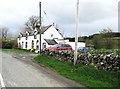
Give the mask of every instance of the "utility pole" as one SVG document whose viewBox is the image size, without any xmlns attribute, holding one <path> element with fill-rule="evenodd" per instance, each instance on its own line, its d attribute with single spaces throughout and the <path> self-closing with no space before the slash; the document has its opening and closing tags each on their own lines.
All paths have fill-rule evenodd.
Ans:
<svg viewBox="0 0 120 89">
<path fill-rule="evenodd" d="M 40 34 L 39 41 L 40 39 L 39 46 L 39 52 L 41 55 L 41 2 L 39 2 L 39 26 L 40 24 L 39 33 Z"/>
<path fill-rule="evenodd" d="M 41 55 L 41 2 L 39 2 L 39 35 L 40 33 L 39 41 L 40 39 L 39 46 L 39 52 Z"/>
<path fill-rule="evenodd" d="M 77 57 L 77 50 L 78 38 L 78 31 L 79 25 L 78 27 L 79 23 L 79 0 L 77 0 L 77 6 L 76 10 L 77 8 L 76 19 L 76 30 L 75 41 L 75 45 L 74 58 L 74 65 L 76 65 Z"/>
</svg>

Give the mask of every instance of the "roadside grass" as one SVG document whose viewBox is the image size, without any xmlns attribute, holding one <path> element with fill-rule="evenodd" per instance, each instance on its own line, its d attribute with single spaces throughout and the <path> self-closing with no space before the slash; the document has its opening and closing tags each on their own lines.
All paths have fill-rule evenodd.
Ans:
<svg viewBox="0 0 120 89">
<path fill-rule="evenodd" d="M 23 53 L 30 52 L 28 50 L 18 49 L 0 49 L 0 51 L 7 52 L 14 52 L 19 53 Z"/>
<path fill-rule="evenodd" d="M 70 79 L 74 80 L 79 83 L 82 84 L 91 89 L 99 89 L 97 88 L 103 89 L 101 88 L 106 89 L 114 89 L 114 88 L 119 86 L 119 79 L 118 75 L 119 75 L 118 73 L 114 72 L 99 70 L 98 70 L 92 66 L 82 65 L 81 64 L 77 65 L 74 66 L 73 63 L 68 62 L 60 61 L 54 58 L 46 56 L 47 55 L 38 55 L 38 56 L 34 58 L 38 63 L 45 65 L 45 66 L 50 68 L 56 71 L 62 75 Z M 118 89 L 117 87 L 116 89 Z"/>
<path fill-rule="evenodd" d="M 119 56 L 120 54 L 120 50 L 117 50 L 116 52 Z"/>
</svg>

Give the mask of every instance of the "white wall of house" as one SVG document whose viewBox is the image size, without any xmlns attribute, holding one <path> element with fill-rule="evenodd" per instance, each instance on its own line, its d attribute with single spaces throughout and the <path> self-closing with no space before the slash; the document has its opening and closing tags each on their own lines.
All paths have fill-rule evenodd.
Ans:
<svg viewBox="0 0 120 89">
<path fill-rule="evenodd" d="M 49 39 L 58 38 L 59 39 L 63 39 L 63 38 L 60 34 L 55 28 L 54 26 L 51 26 L 49 29 L 44 32 L 44 34 L 42 34 L 42 38 Z"/>
<path fill-rule="evenodd" d="M 32 48 L 32 41 L 34 38 L 34 36 L 28 36 L 27 43 L 28 45 L 26 49 L 27 49 L 27 50 Z"/>
<path fill-rule="evenodd" d="M 20 40 L 18 37 L 18 46 L 22 48 L 23 49 L 25 49 L 25 44 L 26 40 L 25 42 L 25 37 L 21 37 Z"/>
<path fill-rule="evenodd" d="M 86 46 L 85 42 L 78 42 L 78 44 L 77 48 L 81 47 L 85 47 Z M 65 42 L 71 46 L 74 51 L 75 49 L 75 42 Z"/>
</svg>

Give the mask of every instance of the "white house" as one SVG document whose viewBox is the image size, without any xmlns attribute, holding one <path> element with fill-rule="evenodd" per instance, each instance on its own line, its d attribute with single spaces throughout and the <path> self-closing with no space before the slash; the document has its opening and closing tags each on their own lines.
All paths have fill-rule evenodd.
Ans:
<svg viewBox="0 0 120 89">
<path fill-rule="evenodd" d="M 55 28 L 54 25 L 50 25 L 48 26 L 42 27 L 41 32 L 41 48 L 42 50 L 45 46 L 46 48 L 51 46 L 55 44 L 57 44 L 60 42 L 56 40 L 62 40 L 60 41 L 64 42 L 64 39 L 60 32 L 59 33 L 58 29 Z M 40 35 L 38 30 L 36 29 L 32 31 L 27 31 L 24 33 L 19 33 L 19 36 L 17 41 L 18 43 L 18 47 L 22 49 L 27 49 L 27 50 L 32 48 L 36 49 L 37 52 L 39 49 Z"/>
<path fill-rule="evenodd" d="M 67 43 L 71 45 L 74 50 L 74 45 L 72 44 L 75 44 L 68 41 L 70 40 L 64 40 L 64 38 L 60 32 L 58 32 L 60 31 L 53 26 L 55 25 L 48 25 L 50 26 L 46 26 L 41 28 L 41 49 L 49 47 L 59 43 Z M 36 29 L 32 31 L 27 31 L 24 33 L 19 33 L 19 36 L 17 42 L 18 42 L 18 46 L 19 48 L 28 50 L 32 48 L 34 48 L 36 52 L 39 52 L 40 47 L 39 45 L 40 39 L 40 35 L 38 30 Z M 82 47 L 86 45 L 84 44 L 83 44 Z"/>
</svg>

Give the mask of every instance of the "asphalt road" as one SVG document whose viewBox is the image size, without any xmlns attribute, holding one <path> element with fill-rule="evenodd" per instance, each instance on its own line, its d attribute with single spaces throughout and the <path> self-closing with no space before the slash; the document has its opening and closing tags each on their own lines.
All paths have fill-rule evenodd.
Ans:
<svg viewBox="0 0 120 89">
<path fill-rule="evenodd" d="M 0 52 L 0 73 L 2 73 L 2 52 Z M 2 85 L 1 87 L 1 83 L 0 84 L 0 89 L 1 89 Z M 1 82 L 1 78 L 0 81 Z"/>
<path fill-rule="evenodd" d="M 31 59 L 36 55 L 32 54 L 24 54 L 8 53 L 3 53 L 5 52 L 1 53 L 0 51 L 0 55 L 2 55 L 2 58 L 0 58 L 0 74 L 1 74 L 3 79 L 2 82 L 3 82 L 5 87 L 84 87 L 80 85 L 75 82 L 65 78 L 55 72 L 48 69 L 44 68 L 44 66 L 40 66 L 37 64 L 31 61 Z M 0 82 L 0 86 L 2 86 L 3 86 L 3 84 L 1 85 L 1 84 Z"/>
</svg>

